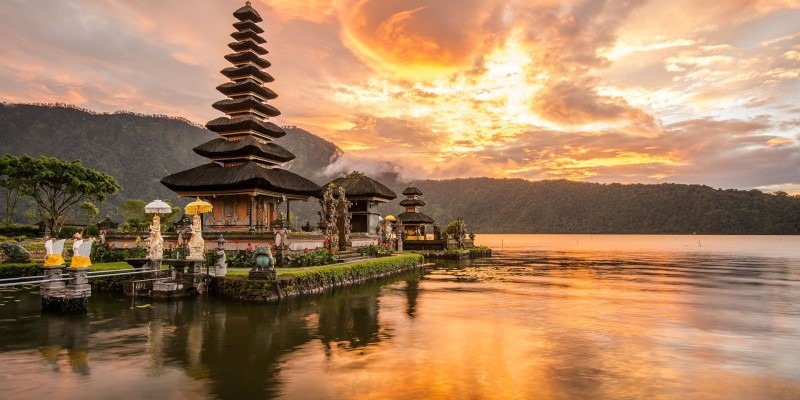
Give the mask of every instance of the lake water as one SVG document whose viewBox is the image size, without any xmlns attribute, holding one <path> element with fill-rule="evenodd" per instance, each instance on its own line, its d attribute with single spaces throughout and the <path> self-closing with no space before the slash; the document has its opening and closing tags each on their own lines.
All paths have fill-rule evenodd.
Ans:
<svg viewBox="0 0 800 400">
<path fill-rule="evenodd" d="M 477 242 L 496 248 L 495 257 L 462 262 L 439 262 L 422 270 L 355 287 L 272 305 L 233 303 L 205 297 L 169 302 L 152 302 L 95 293 L 86 316 L 41 315 L 36 288 L 0 291 L 0 396 L 4 399 L 260 399 L 264 398 L 407 399 L 575 398 L 583 399 L 800 399 L 800 236 L 486 235 L 478 235 Z"/>
</svg>

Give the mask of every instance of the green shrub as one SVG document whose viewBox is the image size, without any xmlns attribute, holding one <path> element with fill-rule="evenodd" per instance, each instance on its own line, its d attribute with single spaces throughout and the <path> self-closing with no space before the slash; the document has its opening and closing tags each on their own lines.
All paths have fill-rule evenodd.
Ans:
<svg viewBox="0 0 800 400">
<path fill-rule="evenodd" d="M 73 226 L 65 226 L 63 227 L 62 227 L 58 235 L 59 240 L 60 239 L 67 239 L 72 238 L 73 234 L 77 232 L 81 232 L 84 228 Z"/>
<path fill-rule="evenodd" d="M 39 276 L 43 273 L 41 269 L 42 265 L 34 263 L 23 263 L 21 264 L 0 264 L 0 279 L 5 278 L 13 278 L 31 276 Z"/>
<path fill-rule="evenodd" d="M 380 257 L 387 256 L 393 254 L 393 252 L 390 248 L 386 246 L 378 245 L 378 246 L 370 244 L 370 245 L 363 247 L 359 248 L 358 251 L 361 255 L 365 255 L 373 257 Z"/>
<path fill-rule="evenodd" d="M 20 226 L 14 225 L 10 226 L 0 226 L 0 236 L 13 237 L 19 236 L 23 236 L 31 238 L 39 237 L 39 230 L 37 226 L 33 225 L 22 225 Z"/>
<path fill-rule="evenodd" d="M 118 248 L 112 246 L 95 244 L 92 248 L 92 251 L 90 257 L 93 262 L 103 263 L 118 262 L 124 261 L 127 258 L 142 258 L 147 257 L 147 251 L 144 247 Z"/>
<path fill-rule="evenodd" d="M 86 227 L 86 235 L 91 236 L 99 236 L 100 231 L 97 225 L 93 224 Z"/>
<path fill-rule="evenodd" d="M 248 248 L 244 250 L 226 251 L 226 258 L 227 266 L 233 268 L 251 268 L 255 266 L 255 253 L 249 245 Z"/>
<path fill-rule="evenodd" d="M 326 249 L 318 249 L 310 251 L 306 250 L 289 255 L 288 258 L 290 266 L 297 267 L 318 266 L 331 264 L 337 261 L 335 253 L 331 252 Z"/>
</svg>

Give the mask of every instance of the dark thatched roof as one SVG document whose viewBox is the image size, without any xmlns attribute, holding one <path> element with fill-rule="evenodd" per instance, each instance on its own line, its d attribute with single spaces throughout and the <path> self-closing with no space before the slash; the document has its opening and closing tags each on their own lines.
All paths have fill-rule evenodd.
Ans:
<svg viewBox="0 0 800 400">
<path fill-rule="evenodd" d="M 267 68 L 271 66 L 270 62 L 258 56 L 256 53 L 247 51 L 248 52 L 242 52 L 232 53 L 224 56 L 225 59 L 233 64 L 243 64 L 247 62 L 251 62 L 261 68 Z"/>
<path fill-rule="evenodd" d="M 216 163 L 211 163 L 200 166 L 165 177 L 160 182 L 172 191 L 179 192 L 216 192 L 232 190 L 245 190 L 260 189 L 277 193 L 307 196 L 314 196 L 322 190 L 318 185 L 309 180 L 291 172 L 277 168 L 261 168 L 256 162 L 248 161 L 241 165 L 224 167 Z"/>
<path fill-rule="evenodd" d="M 423 193 L 416 187 L 412 185 L 405 189 L 402 193 L 402 194 L 407 196 L 416 195 L 422 195 Z"/>
<path fill-rule="evenodd" d="M 404 212 L 397 215 L 397 219 L 405 224 L 434 224 L 434 219 L 422 213 L 418 213 L 414 212 L 410 213 L 408 212 Z"/>
<path fill-rule="evenodd" d="M 258 44 L 258 43 L 251 39 L 247 39 L 242 41 L 232 42 L 228 44 L 228 47 L 237 52 L 252 51 L 261 55 L 269 54 L 267 50 Z"/>
<path fill-rule="evenodd" d="M 259 34 L 264 33 L 264 30 L 255 23 L 251 21 L 240 21 L 242 22 L 237 22 L 232 25 L 236 28 L 236 29 L 240 31 L 251 30 Z"/>
<path fill-rule="evenodd" d="M 250 76 L 252 76 L 266 83 L 269 82 L 273 82 L 274 78 L 269 74 L 263 71 L 257 66 L 248 64 L 237 67 L 228 67 L 220 71 L 222 74 L 230 79 L 244 78 Z"/>
<path fill-rule="evenodd" d="M 198 146 L 193 149 L 196 153 L 204 157 L 211 158 L 223 158 L 255 156 L 272 160 L 278 163 L 288 162 L 295 158 L 295 155 L 281 146 L 273 142 L 261 143 L 253 137 L 249 136 L 239 140 L 231 141 L 224 138 L 217 138 Z"/>
<path fill-rule="evenodd" d="M 231 96 L 238 94 L 248 94 L 253 93 L 258 95 L 267 99 L 276 99 L 278 96 L 275 92 L 252 79 L 249 78 L 241 81 L 229 82 L 219 85 L 216 89 L 227 96 Z"/>
<path fill-rule="evenodd" d="M 208 122 L 205 127 L 214 132 L 221 134 L 245 130 L 251 130 L 273 138 L 285 137 L 286 133 L 284 129 L 271 122 L 265 121 L 253 115 L 246 115 L 233 118 L 224 117 L 220 117 Z"/>
<path fill-rule="evenodd" d="M 218 110 L 226 113 L 241 112 L 251 110 L 273 117 L 279 116 L 281 114 L 279 110 L 272 106 L 263 102 L 252 96 L 237 97 L 239 98 L 221 100 L 214 103 L 212 107 Z"/>
<path fill-rule="evenodd" d="M 400 201 L 400 205 L 405 207 L 418 206 L 425 206 L 426 204 L 425 202 L 419 199 L 414 200 L 408 199 L 407 199 Z"/>
<path fill-rule="evenodd" d="M 391 200 L 397 197 L 393 191 L 384 185 L 364 175 L 351 175 L 335 179 L 331 183 L 337 186 L 342 186 L 345 190 L 345 194 L 346 198 L 374 197 Z"/>
<path fill-rule="evenodd" d="M 249 30 L 243 31 L 237 31 L 229 35 L 236 40 L 239 41 L 246 39 L 251 39 L 255 41 L 260 44 L 268 42 L 262 37 L 258 34 L 254 32 Z"/>
<path fill-rule="evenodd" d="M 236 10 L 233 14 L 233 16 L 241 21 L 250 21 L 258 23 L 263 21 L 262 17 L 259 14 L 255 9 L 250 6 L 248 1 L 246 5 Z"/>
</svg>

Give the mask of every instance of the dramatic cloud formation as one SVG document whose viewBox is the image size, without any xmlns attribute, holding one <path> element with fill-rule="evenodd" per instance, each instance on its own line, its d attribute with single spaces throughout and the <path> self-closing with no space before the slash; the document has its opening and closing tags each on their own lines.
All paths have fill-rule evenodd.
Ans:
<svg viewBox="0 0 800 400">
<path fill-rule="evenodd" d="M 604 182 L 672 182 L 799 193 L 800 183 L 800 0 L 679 0 L 667 2 L 650 0 L 464 0 L 456 3 L 431 0 L 264 0 L 252 2 L 264 17 L 274 89 L 281 96 L 273 102 L 283 113 L 277 122 L 301 126 L 340 145 L 348 155 L 328 171 L 335 174 L 351 169 L 398 174 L 408 178 L 485 176 L 536 179 L 564 178 Z M 213 88 L 226 80 L 217 72 L 225 66 L 233 12 L 243 1 L 75 1 L 69 2 L 8 0 L 0 10 L 0 32 L 6 40 L 0 51 L 0 99 L 11 102 L 65 102 L 100 111 L 124 110 L 184 116 L 200 124 L 219 115 L 209 105 L 222 97 Z"/>
</svg>

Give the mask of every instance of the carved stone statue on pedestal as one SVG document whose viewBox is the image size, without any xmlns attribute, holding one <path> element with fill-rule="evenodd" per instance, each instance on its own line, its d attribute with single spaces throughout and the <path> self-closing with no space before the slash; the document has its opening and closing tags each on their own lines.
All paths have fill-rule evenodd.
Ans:
<svg viewBox="0 0 800 400">
<path fill-rule="evenodd" d="M 197 260 L 204 260 L 204 241 L 202 237 L 201 218 L 199 214 L 195 214 L 193 217 L 193 221 L 191 227 L 191 237 L 188 243 L 189 251 L 189 255 L 186 259 Z"/>
</svg>

